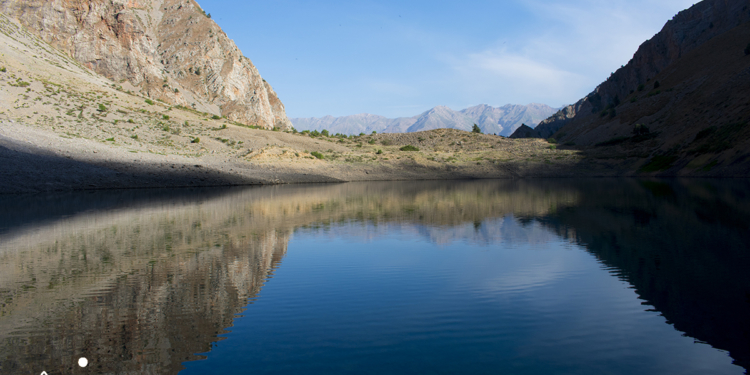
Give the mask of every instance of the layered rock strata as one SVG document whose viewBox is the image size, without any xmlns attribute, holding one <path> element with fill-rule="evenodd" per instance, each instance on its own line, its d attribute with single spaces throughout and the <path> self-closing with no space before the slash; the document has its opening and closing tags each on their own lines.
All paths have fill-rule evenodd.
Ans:
<svg viewBox="0 0 750 375">
<path fill-rule="evenodd" d="M 14 18 L 45 41 L 68 54 L 87 67 L 127 89 L 132 89 L 151 98 L 221 116 L 240 123 L 268 128 L 290 129 L 292 125 L 286 116 L 284 106 L 272 88 L 261 76 L 251 61 L 243 55 L 235 44 L 194 0 L 23 0 L 0 0 L 0 11 Z"/>
</svg>

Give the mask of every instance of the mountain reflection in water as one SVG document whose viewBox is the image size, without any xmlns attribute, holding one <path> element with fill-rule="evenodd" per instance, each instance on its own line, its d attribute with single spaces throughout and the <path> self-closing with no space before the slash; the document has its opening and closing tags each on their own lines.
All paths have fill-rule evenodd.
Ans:
<svg viewBox="0 0 750 375">
<path fill-rule="evenodd" d="M 128 373 L 173 374 L 214 347 L 234 321 L 254 300 L 284 259 L 290 239 L 297 233 L 315 232 L 334 237 L 378 238 L 394 229 L 439 245 L 461 241 L 484 244 L 515 242 L 529 244 L 555 237 L 569 240 L 583 247 L 621 279 L 631 284 L 644 303 L 659 311 L 674 327 L 699 341 L 729 352 L 736 364 L 750 369 L 750 199 L 750 189 L 745 181 L 563 180 L 363 183 L 201 190 L 102 192 L 42 196 L 0 197 L 0 344 L 0 373 L 71 373 L 80 352 L 96 359 L 88 369 L 75 369 L 77 373 Z M 507 219 L 521 224 L 514 227 L 500 225 Z"/>
</svg>

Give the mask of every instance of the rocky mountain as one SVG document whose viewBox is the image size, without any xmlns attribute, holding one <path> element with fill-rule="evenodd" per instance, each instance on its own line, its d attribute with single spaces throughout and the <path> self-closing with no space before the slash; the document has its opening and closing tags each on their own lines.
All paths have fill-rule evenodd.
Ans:
<svg viewBox="0 0 750 375">
<path fill-rule="evenodd" d="M 510 104 L 500 107 L 494 107 L 484 104 L 479 105 L 458 111 L 453 110 L 445 106 L 437 106 L 417 116 L 391 119 L 381 116 L 369 114 L 362 114 L 339 117 L 327 116 L 320 118 L 295 118 L 291 120 L 295 127 L 299 130 L 321 130 L 326 129 L 333 133 L 352 134 L 377 132 L 398 133 L 413 132 L 443 128 L 450 128 L 471 131 L 473 124 L 477 124 L 484 133 L 497 134 L 507 136 L 523 124 L 536 124 L 557 110 L 544 104 L 533 103 L 528 105 L 514 105 Z"/>
<path fill-rule="evenodd" d="M 705 0 L 676 15 L 652 38 L 641 45 L 631 60 L 580 101 L 564 108 L 538 125 L 532 137 L 553 137 L 562 143 L 587 147 L 609 147 L 624 160 L 631 160 L 634 170 L 669 174 L 744 175 L 750 170 L 750 155 L 746 151 L 750 145 L 750 109 L 747 105 L 750 90 L 750 2 L 738 0 Z M 521 137 L 520 132 L 511 137 Z"/>
<path fill-rule="evenodd" d="M 242 54 L 235 44 L 194 0 L 102 0 L 80 1 L 54 0 L 0 0 L 0 12 L 15 19 L 47 43 L 68 54 L 83 65 L 126 89 L 169 103 L 223 116 L 236 122 L 268 128 L 292 128 L 282 103 L 272 88 L 261 76 L 250 60 Z"/>
</svg>

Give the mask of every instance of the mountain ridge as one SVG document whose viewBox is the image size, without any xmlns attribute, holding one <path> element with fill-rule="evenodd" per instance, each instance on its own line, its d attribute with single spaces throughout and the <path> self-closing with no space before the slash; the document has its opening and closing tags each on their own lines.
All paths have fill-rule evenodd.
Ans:
<svg viewBox="0 0 750 375">
<path fill-rule="evenodd" d="M 366 113 L 339 117 L 327 116 L 316 118 L 294 118 L 290 120 L 298 130 L 327 130 L 334 133 L 350 134 L 369 133 L 373 131 L 391 133 L 402 133 L 413 132 L 443 128 L 450 128 L 471 131 L 475 122 L 484 133 L 507 136 L 523 124 L 536 124 L 557 110 L 545 104 L 532 103 L 527 105 L 518 105 L 508 104 L 497 108 L 486 104 L 481 104 L 458 111 L 453 110 L 443 105 L 436 106 L 416 116 L 392 118 Z"/>
</svg>

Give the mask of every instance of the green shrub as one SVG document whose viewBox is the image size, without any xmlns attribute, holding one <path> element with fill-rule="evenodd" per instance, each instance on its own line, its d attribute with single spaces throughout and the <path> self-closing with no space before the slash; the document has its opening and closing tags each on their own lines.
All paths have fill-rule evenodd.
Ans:
<svg viewBox="0 0 750 375">
<path fill-rule="evenodd" d="M 482 134 L 482 132 L 481 130 L 477 124 L 473 124 L 472 131 L 473 133 Z"/>
<path fill-rule="evenodd" d="M 365 136 L 365 133 L 360 133 L 359 136 L 362 137 L 360 136 Z"/>
<path fill-rule="evenodd" d="M 416 147 L 412 145 L 407 145 L 400 148 L 401 151 L 419 151 L 419 148 Z"/>
<path fill-rule="evenodd" d="M 7 71 L 6 67 L 0 67 L 0 72 L 4 72 L 3 73 L 7 72 Z"/>
<path fill-rule="evenodd" d="M 711 127 L 704 129 L 697 133 L 695 137 L 695 141 L 705 138 L 709 136 L 714 133 L 717 129 L 717 127 L 715 126 L 711 126 Z"/>
<path fill-rule="evenodd" d="M 139 135 L 135 134 L 131 136 L 132 139 L 137 140 L 138 140 L 138 136 Z"/>
<path fill-rule="evenodd" d="M 551 137 L 547 139 L 547 142 L 551 144 L 556 144 L 557 142 L 558 141 L 554 138 Z"/>
<path fill-rule="evenodd" d="M 115 140 L 115 138 L 113 137 L 109 138 L 105 140 L 108 141 L 114 142 Z"/>
<path fill-rule="evenodd" d="M 311 155 L 318 159 L 324 159 L 324 155 L 319 152 L 315 151 L 311 152 Z"/>
<path fill-rule="evenodd" d="M 383 152 L 381 149 L 378 149 L 376 153 L 376 154 L 380 155 L 384 153 Z"/>
<path fill-rule="evenodd" d="M 174 93 L 179 93 L 179 89 L 175 88 L 174 91 Z"/>
<path fill-rule="evenodd" d="M 128 119 L 127 122 L 133 124 L 134 122 L 134 120 L 130 119 Z"/>
<path fill-rule="evenodd" d="M 220 120 L 222 117 L 218 115 L 213 115 L 211 118 L 211 119 L 216 120 Z"/>
<path fill-rule="evenodd" d="M 103 104 L 99 104 L 98 107 L 98 112 L 105 112 L 107 111 L 107 107 Z"/>
<path fill-rule="evenodd" d="M 371 135 L 372 133 L 373 135 L 378 133 L 376 131 L 372 131 Z"/>
<path fill-rule="evenodd" d="M 321 131 L 321 135 L 327 137 L 329 137 L 329 131 L 325 129 Z"/>
<path fill-rule="evenodd" d="M 154 105 L 154 102 L 150 99 L 146 99 L 145 102 L 146 103 L 150 105 Z"/>
<path fill-rule="evenodd" d="M 389 146 L 393 144 L 393 142 L 389 139 L 385 139 L 381 141 L 381 144 L 385 146 Z"/>
<path fill-rule="evenodd" d="M 310 132 L 310 136 L 312 137 L 316 137 L 320 136 L 321 133 L 316 130 L 312 130 L 314 131 Z"/>
<path fill-rule="evenodd" d="M 549 148 L 551 150 L 556 150 L 557 146 L 558 145 L 550 145 Z"/>
<path fill-rule="evenodd" d="M 636 124 L 633 129 L 632 133 L 637 136 L 638 135 L 644 135 L 650 133 L 650 129 L 646 126 L 642 124 Z"/>
<path fill-rule="evenodd" d="M 642 172 L 653 172 L 665 170 L 669 169 L 672 165 L 678 158 L 677 156 L 658 155 L 653 157 L 651 161 L 644 165 L 639 171 Z"/>
<path fill-rule="evenodd" d="M 376 143 L 376 140 L 374 139 L 370 139 L 368 142 L 368 144 L 372 144 L 371 145 Z"/>
<path fill-rule="evenodd" d="M 196 138 L 192 138 L 190 142 L 191 143 L 195 144 L 200 143 L 200 138 L 198 137 L 194 137 Z"/>
<path fill-rule="evenodd" d="M 660 83 L 658 80 L 654 82 L 654 89 L 658 89 L 660 87 Z"/>
<path fill-rule="evenodd" d="M 644 90 L 645 89 L 645 85 L 643 84 L 639 84 L 637 89 L 639 92 Z"/>
</svg>

